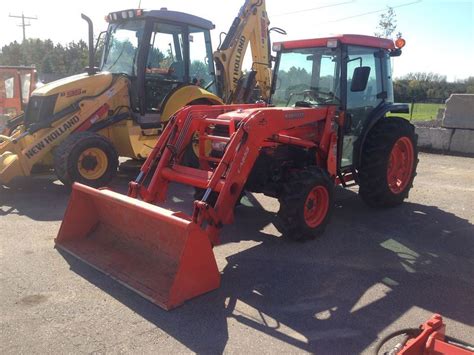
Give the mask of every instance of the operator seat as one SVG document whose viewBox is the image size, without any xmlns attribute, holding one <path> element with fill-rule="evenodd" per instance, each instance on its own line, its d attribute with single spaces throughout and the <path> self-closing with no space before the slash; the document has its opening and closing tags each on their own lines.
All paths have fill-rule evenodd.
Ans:
<svg viewBox="0 0 474 355">
<path fill-rule="evenodd" d="M 179 81 L 184 81 L 184 62 L 182 61 L 176 61 L 171 64 L 169 68 L 169 72 L 171 77 Z"/>
</svg>

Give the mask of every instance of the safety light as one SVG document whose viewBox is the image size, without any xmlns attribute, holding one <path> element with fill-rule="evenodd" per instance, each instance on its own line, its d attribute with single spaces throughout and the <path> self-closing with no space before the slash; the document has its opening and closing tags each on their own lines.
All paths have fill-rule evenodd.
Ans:
<svg viewBox="0 0 474 355">
<path fill-rule="evenodd" d="M 137 9 L 136 12 L 136 16 L 142 16 L 143 12 L 142 9 Z"/>
<path fill-rule="evenodd" d="M 397 40 L 395 42 L 395 46 L 399 49 L 403 48 L 405 46 L 406 42 L 403 38 L 399 37 L 401 38 L 397 38 Z"/>
<path fill-rule="evenodd" d="M 337 48 L 338 46 L 338 40 L 334 39 L 329 39 L 327 42 L 327 47 L 330 48 Z"/>
<path fill-rule="evenodd" d="M 117 13 L 113 13 L 112 16 L 114 21 L 117 21 L 118 20 L 118 16 Z"/>
<path fill-rule="evenodd" d="M 127 11 L 123 11 L 122 10 L 121 15 L 123 19 L 127 19 L 128 15 L 128 12 Z"/>
<path fill-rule="evenodd" d="M 133 15 L 135 15 L 133 10 L 129 10 L 128 13 L 128 17 L 131 18 L 135 16 Z"/>
<path fill-rule="evenodd" d="M 274 52 L 278 52 L 281 51 L 281 43 L 274 43 L 272 47 L 272 48 Z"/>
</svg>

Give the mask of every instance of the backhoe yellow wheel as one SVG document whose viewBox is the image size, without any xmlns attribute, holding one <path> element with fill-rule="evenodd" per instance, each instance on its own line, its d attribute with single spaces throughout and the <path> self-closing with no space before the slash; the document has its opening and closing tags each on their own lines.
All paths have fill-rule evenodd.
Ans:
<svg viewBox="0 0 474 355">
<path fill-rule="evenodd" d="M 90 148 L 83 151 L 80 155 L 77 164 L 78 164 L 77 168 L 81 176 L 89 180 L 95 180 L 99 178 L 104 175 L 107 169 L 108 163 L 108 159 L 106 153 L 102 150 L 98 148 Z"/>
<path fill-rule="evenodd" d="M 107 185 L 116 175 L 118 164 L 118 155 L 112 143 L 106 138 L 96 133 L 90 132 L 80 132 L 72 134 L 56 148 L 54 154 L 55 170 L 58 177 L 65 185 L 70 185 L 74 182 L 79 182 L 94 187 L 102 187 Z"/>
</svg>

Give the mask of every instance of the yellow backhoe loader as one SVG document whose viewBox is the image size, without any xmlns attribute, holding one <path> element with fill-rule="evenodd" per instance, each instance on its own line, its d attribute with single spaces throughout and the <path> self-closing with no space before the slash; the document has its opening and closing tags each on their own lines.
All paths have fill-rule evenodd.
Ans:
<svg viewBox="0 0 474 355">
<path fill-rule="evenodd" d="M 89 64 L 85 73 L 56 81 L 34 91 L 26 109 L 22 125 L 10 136 L 0 136 L 0 184 L 8 184 L 15 176 L 29 176 L 36 165 L 53 169 L 62 183 L 71 184 L 76 181 L 95 187 L 104 186 L 117 174 L 118 156 L 142 159 L 147 157 L 170 118 L 176 111 L 186 105 L 234 103 L 248 100 L 256 82 L 264 99 L 269 97 L 271 59 L 269 49 L 268 19 L 264 0 L 246 0 L 219 49 L 213 54 L 211 44 L 210 31 L 215 26 L 209 21 L 193 15 L 164 9 L 149 11 L 138 9 L 110 13 L 106 18 L 109 23 L 105 36 L 100 69 L 94 66 L 93 22 L 86 16 L 81 15 L 89 24 Z M 242 81 L 242 61 L 249 43 L 253 54 L 252 80 Z M 215 57 L 217 70 L 213 67 Z"/>
</svg>

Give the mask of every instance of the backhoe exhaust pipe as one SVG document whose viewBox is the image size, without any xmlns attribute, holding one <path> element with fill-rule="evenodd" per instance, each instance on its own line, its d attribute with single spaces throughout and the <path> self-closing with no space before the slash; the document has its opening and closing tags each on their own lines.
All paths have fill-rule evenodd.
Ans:
<svg viewBox="0 0 474 355">
<path fill-rule="evenodd" d="M 81 14 L 81 18 L 85 20 L 88 24 L 88 42 L 89 56 L 89 60 L 88 67 L 85 68 L 89 76 L 90 75 L 94 75 L 97 71 L 97 69 L 94 64 L 95 60 L 94 46 L 93 31 L 93 23 L 91 19 L 87 16 L 85 14 Z"/>
</svg>

